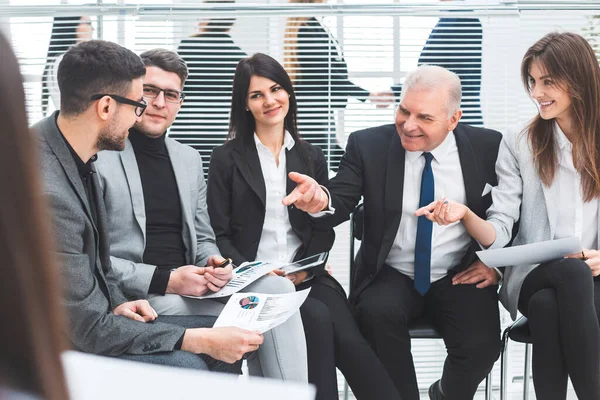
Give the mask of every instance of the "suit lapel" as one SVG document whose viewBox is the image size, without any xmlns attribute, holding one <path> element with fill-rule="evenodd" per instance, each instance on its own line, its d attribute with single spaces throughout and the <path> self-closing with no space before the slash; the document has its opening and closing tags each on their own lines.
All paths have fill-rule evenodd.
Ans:
<svg viewBox="0 0 600 400">
<path fill-rule="evenodd" d="M 401 144 L 400 137 L 396 133 L 392 135 L 387 158 L 385 193 L 385 225 L 382 245 L 377 262 L 378 266 L 382 265 L 390 250 L 399 228 L 402 212 L 405 163 L 405 151 Z"/>
<path fill-rule="evenodd" d="M 288 207 L 288 219 L 295 233 L 301 238 L 303 245 L 307 244 L 310 238 L 310 231 L 306 231 L 305 227 L 306 227 L 307 214 L 298 210 L 294 207 Z M 308 171 L 300 156 L 300 151 L 298 141 L 290 151 L 286 150 L 286 173 L 293 171 L 303 174 L 308 174 Z M 290 193 L 296 188 L 297 184 L 286 176 L 286 194 Z"/>
<path fill-rule="evenodd" d="M 459 124 L 454 130 L 455 137 L 458 150 L 463 179 L 465 187 L 467 204 L 471 210 L 481 217 L 485 217 L 482 207 L 481 195 L 486 182 L 479 167 L 476 160 L 474 151 L 468 138 Z"/>
<path fill-rule="evenodd" d="M 76 165 L 66 143 L 57 127 L 55 118 L 56 112 L 43 121 L 45 125 L 42 130 L 50 148 L 56 156 L 64 171 L 70 183 L 73 187 L 77 195 L 84 206 L 85 213 L 90 220 L 95 229 L 96 227 L 91 212 L 90 207 L 83 184 Z"/>
<path fill-rule="evenodd" d="M 94 189 L 94 193 L 96 205 L 97 217 L 97 225 L 99 248 L 99 254 L 102 273 L 104 276 L 107 272 L 110 265 L 110 253 L 108 232 L 106 226 L 107 216 L 103 198 L 100 192 L 100 185 L 97 173 L 92 174 Z M 96 172 L 94 165 L 92 170 Z"/>
<path fill-rule="evenodd" d="M 554 236 L 558 215 L 559 205 L 557 201 L 560 197 L 559 196 L 559 189 L 558 185 L 552 185 L 548 187 L 540 181 L 540 184 L 544 195 L 548 220 L 550 231 L 550 238 L 553 238 Z"/>
<path fill-rule="evenodd" d="M 189 174 L 186 166 L 182 157 L 178 154 L 179 152 L 175 142 L 168 138 L 165 138 L 165 142 L 175 177 L 182 209 L 184 229 L 183 234 L 183 239 L 189 256 L 189 260 L 193 260 L 196 257 L 194 252 L 195 248 L 189 240 L 190 237 L 195 237 L 194 217 L 191 210 L 192 210 L 190 194 L 191 193 L 190 184 L 191 184 Z M 202 171 L 198 172 L 202 174 Z"/>
<path fill-rule="evenodd" d="M 260 162 L 254 141 L 248 141 L 249 143 L 240 138 L 237 146 L 232 154 L 233 159 L 246 182 L 257 195 L 260 199 L 266 208 L 266 190 Z"/>
<path fill-rule="evenodd" d="M 286 150 L 286 172 L 294 171 L 303 174 L 307 174 L 308 172 L 304 164 L 301 159 L 298 147 L 298 143 L 297 142 L 291 150 Z M 290 193 L 296 188 L 297 184 L 288 177 L 286 179 L 286 194 Z"/>
<path fill-rule="evenodd" d="M 144 197 L 138 165 L 133 148 L 129 140 L 127 140 L 125 150 L 120 153 L 120 157 L 129 187 L 134 214 L 145 241 L 146 239 L 146 221 Z"/>
</svg>

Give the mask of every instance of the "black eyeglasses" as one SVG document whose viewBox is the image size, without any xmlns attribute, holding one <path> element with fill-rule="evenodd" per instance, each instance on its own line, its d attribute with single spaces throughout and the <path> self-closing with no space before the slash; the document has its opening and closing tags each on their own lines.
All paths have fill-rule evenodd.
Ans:
<svg viewBox="0 0 600 400">
<path fill-rule="evenodd" d="M 119 103 L 135 106 L 135 110 L 134 111 L 136 116 L 140 117 L 144 112 L 147 106 L 147 104 L 143 99 L 139 102 L 118 95 L 112 94 L 96 94 L 91 96 L 91 100 L 97 100 L 102 98 L 106 96 L 110 97 Z"/>
<path fill-rule="evenodd" d="M 173 103 L 178 103 L 185 98 L 185 94 L 176 90 L 168 89 L 164 89 L 157 87 L 153 85 L 143 85 L 143 96 L 149 98 L 154 98 L 158 97 L 161 92 L 164 92 L 164 97 L 166 102 Z"/>
</svg>

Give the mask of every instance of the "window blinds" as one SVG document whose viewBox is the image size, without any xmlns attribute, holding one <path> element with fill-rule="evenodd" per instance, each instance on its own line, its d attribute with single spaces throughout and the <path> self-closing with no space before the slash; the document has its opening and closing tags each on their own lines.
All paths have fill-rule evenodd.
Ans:
<svg viewBox="0 0 600 400">
<path fill-rule="evenodd" d="M 428 63 L 445 66 L 460 75 L 463 86 L 464 121 L 505 132 L 519 127 L 537 112 L 520 83 L 519 66 L 525 50 L 546 33 L 557 30 L 580 32 L 600 51 L 600 1 L 510 1 L 498 0 L 476 1 L 366 1 L 342 0 L 319 3 L 289 3 L 285 0 L 204 3 L 184 0 L 95 2 L 68 0 L 0 0 L 0 29 L 9 33 L 20 60 L 25 81 L 29 117 L 32 124 L 54 108 L 50 94 L 44 101 L 53 60 L 73 42 L 72 33 L 64 31 L 50 44 L 55 17 L 90 17 L 94 37 L 118 42 L 139 53 L 157 46 L 177 50 L 186 59 L 191 74 L 184 89 L 188 97 L 169 135 L 200 150 L 206 169 L 212 148 L 224 142 L 227 131 L 231 82 L 235 66 L 241 57 L 258 52 L 268 53 L 283 63 L 294 80 L 298 98 L 300 134 L 325 150 L 331 170 L 335 171 L 349 134 L 353 131 L 394 121 L 394 110 L 405 75 L 419 64 Z M 443 344 L 426 341 L 414 345 L 419 381 L 424 390 L 440 375 Z M 330 259 L 336 278 L 348 288 L 348 228 L 343 225 L 337 228 L 337 239 Z M 518 382 L 522 360 L 522 349 L 513 346 L 511 367 L 513 379 Z M 390 103 L 388 108 L 376 108 L 378 104 Z M 503 325 L 509 321 L 503 314 Z M 494 386 L 500 379 L 495 374 Z"/>
</svg>

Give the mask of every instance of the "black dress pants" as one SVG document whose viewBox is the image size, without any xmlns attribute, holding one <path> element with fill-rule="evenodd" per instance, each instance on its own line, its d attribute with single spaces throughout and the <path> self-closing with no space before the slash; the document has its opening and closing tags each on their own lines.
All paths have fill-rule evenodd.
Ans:
<svg viewBox="0 0 600 400">
<path fill-rule="evenodd" d="M 472 399 L 480 382 L 488 375 L 498 357 L 501 346 L 497 286 L 478 289 L 473 285 L 451 285 L 453 273 L 432 284 L 428 292 L 423 296 L 415 290 L 411 278 L 385 264 L 375 279 L 358 297 L 355 309 L 360 329 L 374 349 L 396 386 L 402 400 L 419 400 L 419 393 L 411 350 L 411 341 L 408 331 L 409 324 L 419 316 L 426 315 L 442 335 L 448 353 L 445 361 L 441 383 L 444 399 L 453 400 L 465 400 Z"/>
<path fill-rule="evenodd" d="M 308 368 L 309 381 L 317 387 L 317 400 L 335 400 L 339 399 L 336 374 L 336 366 L 343 373 L 356 398 L 360 400 L 400 400 L 399 396 L 392 381 L 376 355 L 360 332 L 349 308 L 345 294 L 335 279 L 328 275 L 321 275 L 299 286 L 298 290 L 310 286 L 312 291 L 300 310 L 307 342 Z"/>
<path fill-rule="evenodd" d="M 519 309 L 528 319 L 533 342 L 533 371 L 535 392 L 538 399 L 551 400 L 565 400 L 567 395 L 567 379 L 570 375 L 578 400 L 600 400 L 600 326 L 598 322 L 600 318 L 600 280 L 592 277 L 591 269 L 584 261 L 577 259 L 559 259 L 542 264 L 527 275 L 520 290 Z"/>
</svg>

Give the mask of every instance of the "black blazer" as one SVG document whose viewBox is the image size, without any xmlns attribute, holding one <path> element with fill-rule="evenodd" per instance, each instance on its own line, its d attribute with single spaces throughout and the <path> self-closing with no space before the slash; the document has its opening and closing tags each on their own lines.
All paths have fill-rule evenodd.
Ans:
<svg viewBox="0 0 600 400">
<path fill-rule="evenodd" d="M 334 226 L 346 220 L 362 197 L 364 198 L 364 225 L 363 238 L 357 258 L 357 267 L 351 287 L 350 300 L 354 301 L 380 271 L 390 250 L 399 227 L 402 211 L 405 153 L 394 125 L 386 125 L 351 133 L 337 176 L 332 179 L 327 187 L 332 197 L 332 205 L 336 210 L 334 215 L 313 220 L 321 226 Z M 485 218 L 485 212 L 492 202 L 490 193 L 481 196 L 487 182 L 494 187 L 497 183 L 495 164 L 502 134 L 496 131 L 459 124 L 454 131 L 456 139 L 466 192 L 467 204 L 479 217 Z M 457 271 L 467 268 L 475 259 L 474 251 L 480 249 L 474 240 L 473 244 L 459 266 L 453 266 Z"/>
<path fill-rule="evenodd" d="M 225 257 L 232 258 L 235 264 L 255 259 L 265 219 L 266 193 L 265 185 L 256 146 L 252 138 L 246 141 L 238 137 L 215 149 L 210 161 L 207 198 L 209 215 L 220 252 Z M 295 259 L 299 259 L 330 250 L 334 242 L 335 234 L 331 227 L 316 228 L 308 215 L 290 205 L 288 212 L 291 225 L 302 243 L 302 247 L 297 253 Z M 295 147 L 286 152 L 286 171 L 294 171 L 310 175 L 323 185 L 328 184 L 328 171 L 323 153 L 320 149 L 306 142 L 296 141 Z M 313 171 L 309 171 L 303 162 L 299 150 L 302 145 L 306 149 L 310 157 Z M 286 190 L 288 194 L 297 186 L 288 177 Z M 325 271 L 315 271 L 318 276 Z"/>
</svg>

